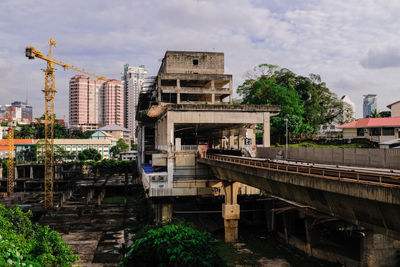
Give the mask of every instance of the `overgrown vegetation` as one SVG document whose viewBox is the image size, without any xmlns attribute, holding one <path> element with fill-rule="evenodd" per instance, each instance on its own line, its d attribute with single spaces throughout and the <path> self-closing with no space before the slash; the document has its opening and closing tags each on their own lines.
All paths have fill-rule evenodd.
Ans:
<svg viewBox="0 0 400 267">
<path fill-rule="evenodd" d="M 79 257 L 73 254 L 69 247 L 61 238 L 57 232 L 53 231 L 47 226 L 43 227 L 38 224 L 31 223 L 32 214 L 30 211 L 25 213 L 17 206 L 7 209 L 4 205 L 0 205 L 0 266 L 71 266 Z"/>
<path fill-rule="evenodd" d="M 317 131 L 322 124 L 329 123 L 336 120 L 340 123 L 344 123 L 345 118 L 343 114 L 345 110 L 343 104 L 334 93 L 329 90 L 321 79 L 319 75 L 311 74 L 307 77 L 296 74 L 287 69 L 280 69 L 276 66 L 267 64 L 261 64 L 255 68 L 246 81 L 238 87 L 238 92 L 243 98 L 242 104 L 256 104 L 279 105 L 281 109 L 280 115 L 271 117 L 271 133 L 272 143 L 278 142 L 283 144 L 285 129 L 285 124 L 284 120 L 288 119 L 288 132 L 293 136 L 305 137 L 310 136 Z"/>
<path fill-rule="evenodd" d="M 224 266 L 223 261 L 219 256 L 215 247 L 217 241 L 211 237 L 210 233 L 198 231 L 186 224 L 173 222 L 163 222 L 165 223 L 152 226 L 148 226 L 146 231 L 143 237 L 136 238 L 127 255 L 123 261 L 123 266 L 211 266 Z"/>
</svg>

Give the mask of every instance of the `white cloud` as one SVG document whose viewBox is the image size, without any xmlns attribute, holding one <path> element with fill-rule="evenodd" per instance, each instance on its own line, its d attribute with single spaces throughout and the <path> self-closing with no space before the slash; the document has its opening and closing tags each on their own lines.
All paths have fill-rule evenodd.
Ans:
<svg viewBox="0 0 400 267">
<path fill-rule="evenodd" d="M 2 81 L 0 96 L 4 104 L 25 96 L 26 89 L 38 117 L 43 111 L 42 89 L 44 76 L 40 69 L 46 65 L 39 60 L 29 61 L 25 58 L 23 52 L 26 45 L 32 45 L 46 49 L 46 43 L 51 36 L 57 41 L 55 56 L 59 59 L 94 72 L 113 78 L 119 78 L 124 63 L 135 65 L 145 64 L 153 75 L 158 71 L 159 61 L 167 50 L 225 51 L 226 72 L 234 74 L 234 87 L 243 82 L 243 75 L 254 66 L 261 63 L 269 63 L 288 68 L 299 74 L 318 73 L 331 89 L 339 95 L 348 94 L 357 106 L 357 113 L 361 114 L 361 98 L 364 93 L 378 93 L 378 107 L 382 108 L 400 96 L 392 93 L 397 91 L 396 68 L 377 69 L 382 66 L 395 67 L 396 50 L 391 48 L 400 43 L 400 37 L 397 33 L 400 19 L 397 15 L 400 10 L 400 2 L 395 0 L 382 2 L 367 0 L 361 5 L 358 1 L 347 0 L 327 1 L 296 1 L 292 0 L 272 1 L 229 0 L 211 1 L 181 0 L 127 1 L 120 0 L 112 1 L 101 0 L 95 1 L 36 1 L 35 6 L 28 0 L 2 0 L 0 4 L 0 74 Z M 65 72 L 60 69 L 56 75 L 56 84 L 59 92 L 56 97 L 56 114 L 68 113 L 68 79 L 75 74 L 71 71 Z"/>
</svg>

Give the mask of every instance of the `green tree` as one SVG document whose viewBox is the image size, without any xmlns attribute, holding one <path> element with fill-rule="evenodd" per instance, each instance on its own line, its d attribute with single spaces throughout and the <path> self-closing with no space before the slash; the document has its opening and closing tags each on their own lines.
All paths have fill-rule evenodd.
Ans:
<svg viewBox="0 0 400 267">
<path fill-rule="evenodd" d="M 78 153 L 78 159 L 81 160 L 93 160 L 97 161 L 101 160 L 102 156 L 101 155 L 97 150 L 93 148 L 88 148 L 90 149 L 86 149 L 81 152 Z"/>
<path fill-rule="evenodd" d="M 249 74 L 249 78 L 241 85 L 238 88 L 239 95 L 243 96 L 243 104 L 257 104 L 280 105 L 281 111 L 279 115 L 271 118 L 271 137 L 276 140 L 276 136 L 283 137 L 285 129 L 284 118 L 288 119 L 288 128 L 290 134 L 310 134 L 318 130 L 321 124 L 332 122 L 342 111 L 342 104 L 335 94 L 331 92 L 321 80 L 320 76 L 312 73 L 309 77 L 299 76 L 287 69 L 280 69 L 276 66 L 266 64 L 262 64 L 254 68 L 253 72 Z"/>
<path fill-rule="evenodd" d="M 127 144 L 126 143 L 123 139 L 119 139 L 117 142 L 117 144 L 110 149 L 110 153 L 113 158 L 117 157 L 117 156 L 120 152 L 127 151 L 129 149 L 129 145 Z"/>
<path fill-rule="evenodd" d="M 391 111 L 382 111 L 380 112 L 379 113 L 379 117 L 391 117 Z"/>
<path fill-rule="evenodd" d="M 35 133 L 35 129 L 31 126 L 33 125 L 27 124 L 29 125 L 22 125 L 20 126 L 20 130 L 16 130 L 14 134 L 15 138 L 19 138 L 24 139 L 34 138 L 36 134 Z"/>
<path fill-rule="evenodd" d="M 136 239 L 123 261 L 123 266 L 211 266 L 223 266 L 222 261 L 219 257 L 215 248 L 215 242 L 209 233 L 198 231 L 188 226 L 180 224 L 169 223 L 161 226 L 156 226 L 150 229 L 145 233 L 144 237 Z"/>
<path fill-rule="evenodd" d="M 32 214 L 30 211 L 26 213 L 16 206 L 8 209 L 3 205 L 0 205 L 0 266 L 71 266 L 79 257 L 74 255 L 67 244 L 63 241 L 57 232 L 53 231 L 47 226 L 44 227 L 31 222 Z"/>
<path fill-rule="evenodd" d="M 282 141 L 285 131 L 285 124 L 284 119 L 287 118 L 290 126 L 288 130 L 292 133 L 296 133 L 300 128 L 302 124 L 304 111 L 303 104 L 299 94 L 293 89 L 282 86 L 277 84 L 274 74 L 274 70 L 276 66 L 263 64 L 265 65 L 260 65 L 255 70 L 257 73 L 255 77 L 246 80 L 243 84 L 238 87 L 238 91 L 239 95 L 243 96 L 243 104 L 256 104 L 279 105 L 281 108 L 281 113 L 277 116 L 271 117 L 271 135 L 273 138 L 273 142 Z"/>
</svg>

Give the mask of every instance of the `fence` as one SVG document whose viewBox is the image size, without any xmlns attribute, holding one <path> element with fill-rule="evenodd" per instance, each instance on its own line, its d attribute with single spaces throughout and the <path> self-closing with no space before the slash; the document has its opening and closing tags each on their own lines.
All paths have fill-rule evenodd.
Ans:
<svg viewBox="0 0 400 267">
<path fill-rule="evenodd" d="M 297 148 L 288 148 L 288 152 L 287 159 L 298 161 L 319 163 L 324 164 L 341 165 L 365 167 L 383 168 L 392 169 L 400 169 L 400 149 L 374 149 L 352 148 L 322 148 L 301 147 Z M 271 148 L 257 148 L 257 157 L 273 159 L 280 158 L 285 158 L 285 147 L 273 147 Z"/>
</svg>

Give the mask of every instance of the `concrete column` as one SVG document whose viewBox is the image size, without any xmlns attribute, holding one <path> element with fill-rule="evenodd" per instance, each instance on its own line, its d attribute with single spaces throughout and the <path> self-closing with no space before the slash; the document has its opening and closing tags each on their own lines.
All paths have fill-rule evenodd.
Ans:
<svg viewBox="0 0 400 267">
<path fill-rule="evenodd" d="M 215 81 L 213 80 L 211 80 L 211 89 L 212 93 L 211 97 L 212 101 L 211 99 L 212 104 L 215 104 Z"/>
<path fill-rule="evenodd" d="M 178 90 L 177 97 L 177 104 L 180 104 L 181 101 L 180 96 L 181 87 L 180 86 L 180 81 L 181 80 L 177 79 L 177 92 Z"/>
<path fill-rule="evenodd" d="M 270 147 L 270 113 L 266 112 L 267 113 L 264 113 L 263 131 L 263 146 L 266 147 Z"/>
<path fill-rule="evenodd" d="M 4 168 L 0 167 L 0 179 L 4 178 L 3 177 L 3 173 L 2 175 L 3 171 L 3 169 Z"/>
<path fill-rule="evenodd" d="M 34 178 L 33 171 L 33 166 L 30 166 L 30 174 L 29 178 L 33 179 Z"/>
<path fill-rule="evenodd" d="M 224 181 L 223 184 L 225 195 L 225 202 L 222 206 L 222 217 L 224 218 L 225 238 L 225 242 L 229 243 L 233 242 L 237 242 L 238 238 L 238 221 L 240 218 L 240 207 L 237 203 L 238 183 L 234 182 L 228 182 Z"/>
<path fill-rule="evenodd" d="M 232 133 L 229 137 L 229 149 L 233 149 L 234 147 L 234 136 Z"/>
<path fill-rule="evenodd" d="M 386 236 L 379 234 L 367 231 L 363 232 L 364 236 L 361 241 L 361 249 L 360 256 L 361 262 L 360 267 L 374 266 L 398 266 L 397 252 L 400 248 L 400 240 L 395 240 Z"/>
<path fill-rule="evenodd" d="M 158 87 L 157 85 L 157 91 L 158 95 L 157 99 L 158 97 L 158 102 L 161 102 L 161 80 L 159 77 L 157 80 Z"/>
<path fill-rule="evenodd" d="M 170 220 L 172 219 L 173 211 L 173 204 L 171 203 L 163 203 L 161 207 L 161 217 L 162 221 L 166 220 Z"/>
<path fill-rule="evenodd" d="M 168 177 L 168 188 L 173 188 L 173 183 L 174 163 L 174 126 L 173 119 L 170 117 L 174 116 L 172 114 L 168 114 L 166 117 L 166 122 L 167 138 L 166 143 L 168 147 L 167 169 Z"/>
<path fill-rule="evenodd" d="M 268 232 L 272 232 L 275 231 L 275 214 L 273 210 L 274 205 L 274 201 L 272 199 L 271 201 L 267 201 L 265 204 L 266 216 L 267 228 Z"/>
<path fill-rule="evenodd" d="M 18 169 L 19 168 L 15 167 L 14 178 L 17 179 L 18 177 Z"/>
<path fill-rule="evenodd" d="M 145 151 L 144 153 L 145 149 L 145 126 L 142 126 L 142 137 L 141 141 L 142 145 L 141 146 L 142 148 L 141 155 L 142 153 L 141 158 L 141 162 L 142 164 L 145 163 Z"/>
<path fill-rule="evenodd" d="M 230 80 L 229 83 L 229 92 L 230 90 L 229 103 L 232 104 L 233 102 L 233 95 L 232 84 L 232 80 Z"/>
</svg>

